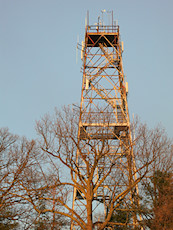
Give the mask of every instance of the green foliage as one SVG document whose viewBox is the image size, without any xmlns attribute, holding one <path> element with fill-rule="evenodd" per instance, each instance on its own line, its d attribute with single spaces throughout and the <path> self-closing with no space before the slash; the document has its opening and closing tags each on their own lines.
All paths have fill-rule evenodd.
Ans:
<svg viewBox="0 0 173 230">
<path fill-rule="evenodd" d="M 113 215 L 111 218 L 110 222 L 125 223 L 129 222 L 128 221 L 128 213 L 124 211 L 117 210 Z"/>
<path fill-rule="evenodd" d="M 128 229 L 127 226 L 128 222 L 129 223 L 131 215 L 130 214 L 130 213 L 124 210 L 123 211 L 123 207 L 124 206 L 120 205 L 118 210 L 115 210 L 110 220 L 110 222 L 116 223 L 120 223 L 125 225 L 123 226 L 124 225 L 120 226 L 116 225 L 115 228 L 115 229 L 120 230 L 124 230 Z"/>
<path fill-rule="evenodd" d="M 167 230 L 172 229 L 173 223 L 173 216 L 172 212 L 173 208 L 173 200 L 172 179 L 172 174 L 168 172 L 163 172 L 159 170 L 156 170 L 153 175 L 147 183 L 145 183 L 145 192 L 146 196 L 145 200 L 145 204 L 142 208 L 142 211 L 146 218 L 145 221 L 145 226 L 146 226 L 153 230 L 161 230 L 165 229 Z"/>
</svg>

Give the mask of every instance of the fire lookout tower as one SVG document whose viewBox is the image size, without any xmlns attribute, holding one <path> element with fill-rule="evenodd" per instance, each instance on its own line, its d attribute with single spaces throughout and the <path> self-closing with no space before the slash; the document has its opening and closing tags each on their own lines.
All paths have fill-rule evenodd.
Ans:
<svg viewBox="0 0 173 230">
<path fill-rule="evenodd" d="M 116 229 L 124 226 L 128 229 L 134 229 L 137 224 L 137 216 L 135 213 L 135 206 L 138 201 L 133 198 L 137 193 L 138 189 L 135 183 L 135 163 L 133 155 L 132 139 L 131 135 L 127 100 L 128 90 L 128 84 L 125 80 L 122 61 L 123 45 L 120 38 L 119 26 L 113 20 L 113 12 L 111 25 L 105 25 L 99 19 L 97 24 L 93 25 L 89 25 L 88 18 L 85 33 L 85 40 L 81 46 L 81 58 L 83 62 L 82 72 L 83 76 L 81 96 L 80 113 L 78 128 L 78 148 L 76 156 L 76 164 L 81 173 L 74 178 L 81 189 L 75 188 L 73 194 L 73 204 L 72 208 L 86 224 L 93 220 L 93 225 L 92 229 Z M 82 229 L 73 220 L 71 224 L 71 229 Z M 107 223 L 103 228 L 103 222 Z"/>
</svg>

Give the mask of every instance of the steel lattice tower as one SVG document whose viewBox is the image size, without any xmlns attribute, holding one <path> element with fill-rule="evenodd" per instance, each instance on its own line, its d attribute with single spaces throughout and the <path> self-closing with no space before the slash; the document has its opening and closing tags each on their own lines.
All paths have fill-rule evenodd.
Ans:
<svg viewBox="0 0 173 230">
<path fill-rule="evenodd" d="M 132 230 L 137 223 L 137 217 L 133 208 L 136 202 L 133 197 L 137 190 L 136 186 L 131 187 L 135 179 L 135 164 L 133 156 L 132 139 L 131 135 L 127 100 L 128 86 L 124 75 L 122 61 L 123 44 L 120 39 L 119 26 L 114 24 L 112 15 L 112 21 L 111 25 L 103 25 L 100 21 L 95 25 L 86 24 L 85 39 L 81 46 L 81 57 L 83 61 L 83 77 L 81 97 L 80 112 L 78 135 L 78 144 L 79 148 L 77 152 L 76 163 L 81 171 L 81 179 L 76 176 L 76 180 L 85 180 L 83 179 L 89 170 L 85 162 L 84 155 L 92 162 L 94 155 L 94 151 L 98 151 L 98 156 L 102 151 L 102 157 L 99 158 L 97 166 L 94 172 L 93 189 L 94 187 L 94 196 L 92 202 L 92 212 L 94 220 L 99 223 L 101 217 L 97 217 L 97 213 L 102 213 L 102 218 L 106 218 L 111 207 L 111 201 L 124 191 L 129 191 L 122 195 L 116 200 L 114 205 L 118 207 L 115 211 L 120 212 L 126 216 L 126 221 L 112 220 L 105 229 L 116 229 L 116 226 L 128 226 Z M 84 221 L 86 220 L 86 196 L 79 190 L 74 188 L 73 199 L 73 208 Z M 72 221 L 71 229 L 82 229 Z M 104 181 L 102 183 L 102 177 L 108 175 Z M 117 205 L 121 200 L 121 206 Z"/>
</svg>

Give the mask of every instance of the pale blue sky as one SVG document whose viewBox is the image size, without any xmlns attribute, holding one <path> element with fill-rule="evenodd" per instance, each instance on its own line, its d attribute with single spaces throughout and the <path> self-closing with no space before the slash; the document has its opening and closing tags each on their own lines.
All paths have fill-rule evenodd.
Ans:
<svg viewBox="0 0 173 230">
<path fill-rule="evenodd" d="M 173 95 L 173 78 L 172 74 L 173 60 L 173 0 L 167 0 L 100 0 L 66 0 L 62 1 L 58 0 L 0 0 L 0 106 L 1 110 L 0 117 L 0 127 L 9 127 L 11 132 L 21 135 L 25 135 L 30 138 L 35 137 L 34 125 L 37 120 L 46 113 L 53 113 L 55 107 L 59 108 L 63 105 L 75 103 L 79 103 L 80 99 L 82 74 L 80 73 L 81 61 L 76 64 L 76 46 L 78 33 L 80 41 L 84 39 L 85 25 L 85 17 L 88 9 L 90 13 L 90 24 L 94 24 L 103 9 L 114 11 L 114 17 L 118 22 L 120 26 L 121 37 L 124 42 L 125 50 L 123 56 L 124 71 L 127 76 L 127 80 L 129 83 L 129 112 L 139 115 L 141 120 L 153 126 L 161 122 L 166 129 L 170 137 L 173 137 L 173 107 L 172 103 Z"/>
</svg>

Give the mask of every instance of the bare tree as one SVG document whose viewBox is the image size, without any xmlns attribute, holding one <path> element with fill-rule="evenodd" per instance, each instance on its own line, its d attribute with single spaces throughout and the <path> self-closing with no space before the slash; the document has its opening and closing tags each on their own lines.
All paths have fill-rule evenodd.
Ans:
<svg viewBox="0 0 173 230">
<path fill-rule="evenodd" d="M 53 117 L 46 115 L 41 121 L 37 122 L 37 131 L 39 135 L 39 140 L 29 141 L 25 138 L 20 138 L 9 133 L 8 129 L 0 129 L 0 225 L 0 229 L 10 229 L 14 228 L 23 229 L 64 229 L 69 228 L 70 220 L 74 221 L 79 228 L 84 229 L 106 229 L 111 222 L 112 229 L 126 229 L 130 228 L 132 214 L 128 211 L 124 211 L 124 203 L 138 216 L 142 216 L 143 220 L 139 221 L 139 225 L 151 229 L 168 229 L 172 222 L 168 221 L 171 217 L 172 197 L 172 180 L 171 178 L 173 146 L 161 127 L 150 129 L 145 125 L 139 123 L 136 128 L 136 137 L 133 141 L 134 156 L 136 164 L 134 172 L 135 178 L 130 185 L 127 177 L 128 171 L 126 163 L 123 159 L 123 155 L 126 154 L 126 149 L 119 154 L 120 145 L 113 149 L 113 154 L 109 155 L 112 150 L 112 143 L 105 138 L 94 141 L 88 138 L 84 141 L 82 146 L 78 141 L 78 113 L 69 107 L 64 107 L 63 111 L 56 111 Z M 103 203 L 102 197 L 99 197 L 99 191 L 108 184 L 111 191 L 111 198 L 107 199 L 106 203 L 108 210 L 106 216 L 101 208 L 97 216 L 93 216 L 92 210 L 97 202 Z M 86 217 L 80 216 L 77 211 L 72 206 L 72 196 L 74 189 L 76 192 L 76 199 L 82 199 L 87 210 Z M 132 195 L 135 202 L 131 203 L 129 197 Z M 80 165 L 76 161 L 76 154 L 81 155 L 78 158 Z M 166 215 L 167 222 L 162 221 Z M 104 118 L 109 120 L 109 115 Z M 160 184 L 163 179 L 164 183 Z M 100 166 L 104 164 L 104 168 Z M 118 225 L 121 221 L 122 225 Z"/>
<path fill-rule="evenodd" d="M 21 186 L 28 177 L 28 173 L 26 176 L 26 172 L 31 170 L 32 167 L 36 165 L 34 152 L 35 148 L 35 141 L 29 141 L 25 138 L 20 138 L 10 133 L 7 128 L 2 128 L 0 131 L 0 144 L 1 142 L 0 151 L 0 176 L 1 174 L 0 182 L 0 217 L 1 227 L 8 229 L 16 228 L 16 224 L 20 228 L 19 223 L 24 223 L 29 212 L 30 208 L 24 204 L 22 197 L 22 193 Z"/>
<path fill-rule="evenodd" d="M 68 191 L 65 191 L 59 182 L 59 170 L 56 164 L 49 157 L 45 157 L 36 147 L 35 151 L 36 155 L 34 157 L 34 164 L 29 167 L 25 171 L 24 169 L 23 178 L 19 185 L 20 193 L 17 194 L 17 197 L 20 197 L 24 205 L 30 209 L 30 212 L 26 214 L 28 214 L 27 219 L 30 219 L 26 225 L 25 229 L 29 229 L 33 226 L 35 226 L 35 229 L 61 229 L 59 227 L 67 224 L 66 220 L 62 216 L 58 215 L 54 212 L 56 208 L 57 209 L 62 210 L 61 205 L 59 201 L 60 200 L 66 201 L 68 195 Z"/>
<path fill-rule="evenodd" d="M 70 107 L 64 107 L 62 111 L 56 111 L 56 112 L 53 118 L 47 115 L 41 121 L 37 122 L 37 131 L 41 138 L 41 149 L 50 155 L 59 160 L 63 168 L 63 173 L 69 173 L 69 177 L 65 178 L 62 173 L 59 179 L 59 183 L 70 191 L 76 190 L 77 196 L 80 196 L 86 203 L 87 214 L 86 219 L 83 219 L 72 207 L 69 202 L 65 202 L 60 197 L 56 200 L 64 207 L 63 211 L 55 210 L 56 213 L 69 217 L 72 220 L 82 229 L 91 229 L 96 228 L 103 229 L 107 226 L 115 212 L 119 208 L 126 202 L 126 198 L 134 188 L 134 195 L 137 201 L 136 185 L 148 175 L 151 163 L 158 157 L 158 152 L 164 150 L 161 142 L 156 143 L 156 136 L 152 137 L 152 141 L 147 139 L 149 149 L 144 149 L 145 143 L 140 147 L 141 138 L 144 132 L 139 133 L 139 136 L 135 139 L 136 147 L 138 141 L 139 149 L 136 154 L 143 157 L 142 159 L 136 158 L 138 162 L 137 166 L 135 170 L 136 177 L 129 187 L 128 181 L 126 175 L 128 169 L 122 159 L 124 153 L 120 155 L 118 146 L 114 151 L 112 159 L 106 156 L 111 152 L 109 143 L 107 139 L 98 140 L 98 142 L 92 140 L 92 138 L 86 140 L 83 146 L 79 144 L 77 135 L 78 127 L 78 114 L 72 111 Z M 107 204 L 108 210 L 107 214 L 102 221 L 94 221 L 92 217 L 92 212 L 93 204 L 98 193 L 99 189 L 101 189 L 103 184 L 108 181 L 111 186 L 112 195 Z M 104 167 L 100 170 L 105 170 L 104 173 L 97 172 L 98 166 L 104 163 L 105 165 L 109 162 L 109 168 Z M 81 156 L 77 160 L 81 160 L 83 168 L 76 164 L 76 152 Z M 119 187 L 120 184 L 128 185 Z M 127 226 L 127 223 L 122 223 L 122 225 Z M 149 146 L 149 142 L 153 143 Z M 154 152 L 156 156 L 152 156 Z M 131 205 L 130 201 L 127 205 Z M 116 221 L 112 224 L 116 225 Z M 131 207 L 134 209 L 138 207 Z"/>
<path fill-rule="evenodd" d="M 17 181 L 17 178 L 20 173 L 21 169 L 14 169 L 14 165 L 16 160 L 11 151 L 15 144 L 18 138 L 16 135 L 12 135 L 9 131 L 8 128 L 4 128 L 0 129 L 0 229 L 13 229 L 18 224 L 14 221 L 16 220 L 17 212 L 14 207 L 14 201 L 12 201 L 12 196 L 8 193 L 13 190 Z M 22 163 L 20 168 L 22 169 Z"/>
<path fill-rule="evenodd" d="M 173 144 L 172 140 L 168 138 L 164 130 L 161 125 L 153 129 L 149 129 L 146 124 L 137 123 L 136 132 L 136 137 L 137 135 L 136 145 L 134 146 L 136 162 L 138 167 L 142 165 L 148 160 L 153 161 L 148 167 L 148 173 L 139 185 L 141 202 L 140 212 L 143 217 L 144 228 L 155 229 L 171 229 L 172 223 L 172 212 L 171 210 L 173 205 L 172 188 L 172 178 L 173 156 Z"/>
<path fill-rule="evenodd" d="M 35 226 L 39 229 L 39 226 L 44 223 L 45 229 L 57 229 L 57 225 L 65 225 L 65 219 L 52 213 L 57 205 L 59 206 L 59 202 L 56 202 L 56 196 L 66 199 L 65 191 L 59 186 L 59 170 L 56 164 L 52 161 L 51 157 L 41 153 L 36 141 L 30 141 L 25 138 L 20 138 L 12 134 L 6 129 L 0 129 L 0 229 L 10 229 L 14 228 L 23 229 L 30 229 Z M 53 228 L 53 223 L 56 222 L 56 226 Z M 51 209 L 51 215 L 49 214 Z"/>
</svg>

